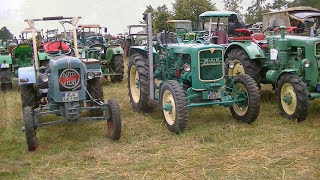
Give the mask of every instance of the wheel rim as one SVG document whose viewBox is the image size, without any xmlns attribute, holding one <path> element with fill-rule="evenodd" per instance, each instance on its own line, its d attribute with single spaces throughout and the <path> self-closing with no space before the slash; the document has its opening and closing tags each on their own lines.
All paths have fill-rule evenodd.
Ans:
<svg viewBox="0 0 320 180">
<path fill-rule="evenodd" d="M 166 91 L 163 94 L 162 101 L 163 109 L 163 113 L 166 121 L 169 125 L 173 125 L 175 121 L 176 112 L 175 103 L 172 93 L 168 90 L 164 90 Z"/>
<path fill-rule="evenodd" d="M 245 74 L 245 72 L 244 68 L 242 64 L 239 60 L 232 60 L 234 61 L 230 61 L 234 63 L 234 66 L 231 70 L 229 67 L 228 75 L 233 77 L 240 74 Z"/>
<path fill-rule="evenodd" d="M 130 89 L 132 98 L 135 103 L 138 103 L 140 99 L 140 85 L 139 74 L 136 68 L 137 67 L 133 65 L 130 70 Z"/>
<path fill-rule="evenodd" d="M 247 100 L 244 104 L 246 105 L 243 105 L 233 104 L 233 108 L 234 112 L 240 116 L 244 116 L 248 110 L 248 106 L 249 102 L 248 92 L 244 85 L 243 85 L 239 83 L 237 83 L 236 85 L 235 83 L 235 88 L 239 91 L 245 93 L 246 97 L 247 95 Z"/>
<path fill-rule="evenodd" d="M 292 115 L 295 112 L 297 103 L 296 92 L 295 94 L 294 89 L 292 85 L 288 83 L 286 83 L 282 86 L 281 91 L 280 97 L 281 99 L 281 104 L 283 108 L 283 109 L 288 115 Z"/>
</svg>

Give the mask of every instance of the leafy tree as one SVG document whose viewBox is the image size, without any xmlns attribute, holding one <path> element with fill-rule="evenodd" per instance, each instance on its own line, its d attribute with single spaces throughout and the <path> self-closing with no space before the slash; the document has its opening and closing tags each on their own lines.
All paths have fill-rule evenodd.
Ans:
<svg viewBox="0 0 320 180">
<path fill-rule="evenodd" d="M 160 6 L 159 6 L 155 9 L 150 5 L 148 5 L 144 13 L 151 13 L 153 18 L 152 25 L 153 30 L 160 31 L 165 30 L 166 26 L 166 21 L 172 17 L 172 14 L 168 9 L 166 5 Z M 146 20 L 142 21 L 139 23 L 146 23 Z"/>
<path fill-rule="evenodd" d="M 244 0 L 225 0 L 221 1 L 224 3 L 224 9 L 230 11 L 235 12 L 239 14 L 241 14 L 240 11 L 242 9 L 243 9 L 242 5 L 241 5 L 243 1 Z"/>
<path fill-rule="evenodd" d="M 309 6 L 320 10 L 320 1 L 318 0 L 293 0 L 293 1 L 288 3 L 288 7 L 303 6 Z"/>
<path fill-rule="evenodd" d="M 176 0 L 175 4 L 174 2 L 173 4 L 174 14 L 174 18 L 177 19 L 182 19 L 191 20 L 193 24 L 193 28 L 198 29 L 199 23 L 199 15 L 204 12 L 207 11 L 211 11 L 216 10 L 216 8 L 214 4 L 209 0 Z"/>
<path fill-rule="evenodd" d="M 265 2 L 265 0 L 254 0 L 252 4 L 252 6 L 248 7 L 247 12 L 247 14 L 245 16 L 245 20 L 247 24 L 252 24 L 257 22 L 261 22 L 262 21 L 262 17 L 264 13 L 269 12 L 270 6 L 271 6 L 270 4 Z"/>
<path fill-rule="evenodd" d="M 288 4 L 289 2 L 285 0 L 274 0 L 274 1 L 271 7 L 270 8 L 274 10 L 279 10 L 284 9 L 288 7 Z"/>
<path fill-rule="evenodd" d="M 9 30 L 8 31 L 7 27 L 2 27 L 0 30 L 0 39 L 4 41 L 11 39 L 13 39 L 13 34 L 11 34 Z"/>
</svg>

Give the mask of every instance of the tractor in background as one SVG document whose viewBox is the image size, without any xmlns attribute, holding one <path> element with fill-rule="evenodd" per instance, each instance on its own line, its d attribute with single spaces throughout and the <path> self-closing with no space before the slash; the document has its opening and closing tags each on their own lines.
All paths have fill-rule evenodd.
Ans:
<svg viewBox="0 0 320 180">
<path fill-rule="evenodd" d="M 230 34 L 225 30 L 231 29 L 227 27 L 218 32 L 209 32 L 210 41 L 225 47 L 224 57 L 226 62 L 225 67 L 225 72 L 230 76 L 235 76 L 243 74 L 247 74 L 254 78 L 257 83 L 270 84 L 273 86 L 276 92 L 278 107 L 281 115 L 289 119 L 297 120 L 299 122 L 303 121 L 307 118 L 310 101 L 320 97 L 320 78 L 319 74 L 320 60 L 320 38 L 300 36 L 293 34 L 297 31 L 297 27 L 288 27 L 282 26 L 276 29 L 272 27 L 266 29 L 270 31 L 269 33 L 257 33 L 251 34 L 249 30 L 238 28 L 233 28 Z M 217 11 L 209 11 L 200 15 L 201 18 L 207 18 L 211 22 L 217 22 L 217 27 L 219 27 L 219 23 L 222 19 L 230 16 L 231 14 L 236 15 L 236 13 L 230 12 L 228 16 L 224 13 Z M 268 36 L 265 34 L 271 34 Z"/>
<path fill-rule="evenodd" d="M 65 17 L 59 16 L 57 17 L 46 17 L 39 19 L 29 19 L 25 20 L 30 26 L 29 30 L 32 32 L 32 45 L 20 45 L 26 47 L 18 47 L 19 52 L 32 50 L 32 54 L 25 66 L 18 68 L 18 79 L 21 98 L 24 125 L 22 130 L 25 134 L 29 151 L 34 151 L 37 147 L 37 143 L 36 130 L 44 126 L 62 123 L 68 123 L 86 121 L 103 120 L 107 122 L 106 127 L 110 138 L 114 140 L 119 140 L 121 133 L 121 122 L 119 106 L 116 100 L 110 99 L 105 103 L 101 84 L 102 74 L 99 60 L 88 58 L 78 58 L 76 30 L 77 23 L 80 17 Z M 44 65 L 39 61 L 36 37 L 35 22 L 59 20 L 64 20 L 66 19 L 71 20 L 73 28 L 73 39 L 75 43 L 74 52 L 76 57 L 68 56 L 71 52 L 71 48 L 61 41 L 52 41 L 44 43 L 44 52 L 53 57 Z M 52 114 L 63 117 L 63 120 L 45 121 L 41 121 L 40 117 L 48 114 Z M 79 115 L 85 111 L 89 112 L 89 117 L 83 117 Z"/>
<path fill-rule="evenodd" d="M 12 59 L 11 57 L 12 49 L 17 45 L 14 43 L 9 42 L 11 41 L 3 42 L 1 39 L 0 42 L 0 83 L 1 91 L 4 91 L 12 89 L 12 76 L 13 78 L 12 71 Z"/>
<path fill-rule="evenodd" d="M 131 25 L 127 26 L 128 28 L 128 35 L 125 36 L 125 47 L 124 45 L 125 54 L 126 56 L 130 56 L 129 51 L 131 46 L 136 46 L 145 45 L 147 42 L 146 36 L 146 31 L 147 25 L 145 24 L 140 24 L 136 25 Z"/>
<path fill-rule="evenodd" d="M 109 75 L 112 82 L 121 82 L 123 79 L 124 68 L 123 61 L 123 56 L 124 52 L 119 44 L 111 43 L 107 43 L 101 31 L 103 29 L 105 34 L 107 32 L 107 28 L 103 28 L 100 25 L 78 25 L 78 38 L 81 44 L 82 44 L 82 48 L 80 52 L 81 57 L 98 59 L 100 62 L 103 74 L 106 79 Z"/>
<path fill-rule="evenodd" d="M 162 112 L 164 123 L 170 132 L 177 133 L 183 132 L 186 126 L 188 118 L 188 108 L 197 107 L 203 107 L 215 105 L 219 105 L 229 107 L 232 115 L 237 121 L 247 123 L 252 123 L 258 116 L 260 108 L 260 96 L 258 88 L 253 78 L 248 75 L 242 75 L 232 78 L 224 74 L 224 50 L 223 46 L 206 43 L 178 43 L 176 34 L 172 32 L 161 32 L 156 35 L 157 45 L 153 46 L 152 37 L 151 15 L 149 12 L 146 18 L 148 23 L 147 34 L 148 46 L 131 46 L 130 51 L 130 59 L 128 65 L 128 88 L 132 109 L 149 113 L 156 105 L 160 106 Z"/>
</svg>

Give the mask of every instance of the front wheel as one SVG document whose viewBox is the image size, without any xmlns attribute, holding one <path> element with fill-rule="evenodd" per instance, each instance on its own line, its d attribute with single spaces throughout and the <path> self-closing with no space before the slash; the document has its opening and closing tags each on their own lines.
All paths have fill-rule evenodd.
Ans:
<svg viewBox="0 0 320 180">
<path fill-rule="evenodd" d="M 27 144 L 29 152 L 30 151 L 32 151 L 36 150 L 37 144 L 36 130 L 34 122 L 33 113 L 33 109 L 29 106 L 23 108 L 23 117 L 24 127 L 26 139 Z"/>
<path fill-rule="evenodd" d="M 113 140 L 119 140 L 121 135 L 121 124 L 120 109 L 118 104 L 116 100 L 111 99 L 109 100 L 108 101 L 109 113 L 110 117 L 107 121 L 108 131 L 109 137 Z"/>
<path fill-rule="evenodd" d="M 281 115 L 289 119 L 295 119 L 299 122 L 301 122 L 305 120 L 308 114 L 309 104 L 309 93 L 306 89 L 306 86 L 304 82 L 298 77 L 294 75 L 290 74 L 286 74 L 281 76 L 278 82 L 277 93 L 277 98 L 278 106 Z"/>
<path fill-rule="evenodd" d="M 188 115 L 186 96 L 182 88 L 178 82 L 173 80 L 169 80 L 164 83 L 161 89 L 161 100 L 162 113 L 164 121 L 165 124 L 169 131 L 170 131 L 177 134 L 184 131 L 185 128 L 187 123 Z"/>
<path fill-rule="evenodd" d="M 240 98 L 244 98 L 245 100 L 241 102 L 236 103 L 230 108 L 232 115 L 237 121 L 245 123 L 251 123 L 257 119 L 260 109 L 260 94 L 257 85 L 255 81 L 251 76 L 247 75 L 237 75 L 239 76 L 235 76 L 233 80 L 234 84 L 233 96 L 236 96 Z"/>
</svg>

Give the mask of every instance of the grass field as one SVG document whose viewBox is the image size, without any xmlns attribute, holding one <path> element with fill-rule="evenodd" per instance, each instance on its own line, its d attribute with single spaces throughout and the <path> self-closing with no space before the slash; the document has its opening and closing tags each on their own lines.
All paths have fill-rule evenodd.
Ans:
<svg viewBox="0 0 320 180">
<path fill-rule="evenodd" d="M 0 95 L 0 179 L 140 179 L 320 179 L 320 100 L 312 101 L 308 118 L 302 123 L 297 123 L 280 117 L 275 100 L 274 92 L 270 90 L 262 90 L 261 112 L 257 120 L 250 125 L 237 123 L 232 117 L 229 109 L 221 107 L 196 108 L 189 110 L 189 120 L 185 133 L 178 135 L 170 134 L 163 124 L 160 109 L 156 109 L 150 114 L 145 114 L 132 111 L 127 93 L 126 80 L 119 84 L 112 84 L 108 81 L 104 82 L 105 99 L 113 98 L 117 99 L 121 108 L 122 126 L 122 136 L 119 142 L 112 142 L 107 136 L 107 129 L 106 122 L 84 123 L 51 126 L 40 129 L 37 133 L 39 147 L 34 153 L 27 152 L 24 134 L 20 131 L 22 122 L 20 95 L 17 90 Z"/>
</svg>

